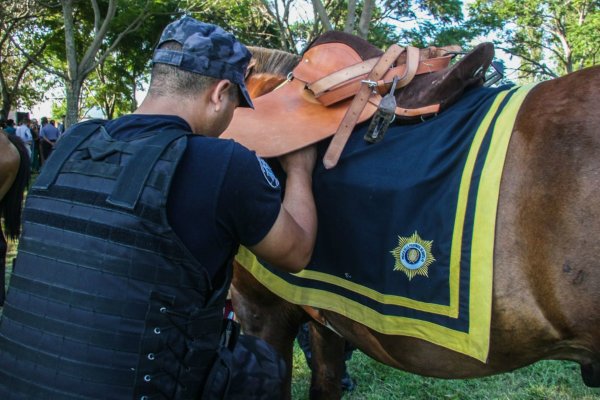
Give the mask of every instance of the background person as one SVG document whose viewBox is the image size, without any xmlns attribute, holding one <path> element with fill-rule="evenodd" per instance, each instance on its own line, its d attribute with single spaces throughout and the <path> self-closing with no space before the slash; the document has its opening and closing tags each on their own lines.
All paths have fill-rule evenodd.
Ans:
<svg viewBox="0 0 600 400">
<path fill-rule="evenodd" d="M 280 399 L 285 363 L 266 342 L 247 336 L 238 336 L 232 321 L 223 322 L 223 311 L 232 273 L 232 259 L 241 243 L 253 251 L 257 256 L 286 271 L 299 272 L 310 260 L 316 234 L 316 213 L 311 187 L 316 151 L 310 147 L 279 159 L 287 174 L 285 196 L 281 204 L 281 186 L 265 161 L 237 143 L 217 138 L 229 124 L 236 106 L 253 106 L 244 85 L 244 73 L 250 59 L 249 50 L 221 28 L 186 17 L 166 26 L 154 55 L 149 94 L 135 113 L 111 121 L 95 120 L 76 124 L 66 133 L 29 192 L 17 260 L 0 325 L 0 365 L 12 365 L 0 370 L 0 398 L 98 398 L 125 399 L 137 398 Z"/>
<path fill-rule="evenodd" d="M 65 131 L 65 121 L 66 115 L 62 115 L 61 118 L 60 122 L 58 124 L 57 128 L 59 131 L 60 135 L 62 135 Z"/>
<path fill-rule="evenodd" d="M 7 134 L 14 134 L 16 133 L 16 129 L 14 126 L 14 120 L 12 119 L 7 119 L 6 123 L 6 127 L 4 128 L 4 132 Z"/>
<path fill-rule="evenodd" d="M 44 161 L 48 159 L 53 150 L 56 143 L 60 135 L 59 131 L 54 125 L 52 120 L 50 123 L 46 117 L 42 117 L 41 121 L 42 125 L 40 132 L 40 136 L 42 151 L 42 158 Z"/>
<path fill-rule="evenodd" d="M 32 151 L 33 137 L 31 131 L 29 127 L 30 122 L 28 118 L 23 118 L 19 123 L 15 133 L 19 138 L 21 138 L 26 147 L 28 151 L 29 156 L 31 159 Z"/>
<path fill-rule="evenodd" d="M 31 119 L 30 128 L 33 139 L 32 145 L 31 160 L 31 172 L 38 172 L 41 165 L 41 151 L 40 136 L 39 138 L 40 132 L 40 126 L 36 118 Z"/>
</svg>

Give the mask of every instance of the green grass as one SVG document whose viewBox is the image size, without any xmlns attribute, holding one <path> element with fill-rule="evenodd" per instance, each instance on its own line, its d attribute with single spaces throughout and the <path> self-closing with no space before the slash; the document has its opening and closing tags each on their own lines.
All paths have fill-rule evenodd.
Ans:
<svg viewBox="0 0 600 400">
<path fill-rule="evenodd" d="M 435 400 L 439 399 L 456 400 L 583 400 L 600 399 L 600 389 L 588 389 L 582 382 L 578 364 L 564 361 L 542 361 L 528 367 L 511 372 L 490 377 L 464 380 L 448 380 L 423 377 L 400 371 L 376 362 L 357 350 L 348 364 L 349 373 L 357 381 L 357 388 L 352 392 L 344 395 L 343 400 Z M 310 383 L 310 376 L 300 349 L 296 344 L 294 352 L 294 360 L 292 397 L 299 400 L 308 398 L 308 390 Z"/>
<path fill-rule="evenodd" d="M 348 363 L 349 374 L 357 381 L 357 388 L 352 392 L 344 395 L 343 400 L 504 400 L 600 400 L 600 389 L 589 389 L 582 382 L 578 364 L 564 361 L 542 361 L 528 367 L 512 372 L 484 378 L 464 380 L 447 380 L 422 377 L 397 370 L 374 361 L 359 351 L 355 351 L 353 357 Z M 310 382 L 310 372 L 306 365 L 303 354 L 296 343 L 294 350 L 294 360 L 292 390 L 292 399 L 297 400 L 307 399 Z M 16 243 L 10 243 L 7 258 L 7 284 L 12 265 L 12 261 L 16 254 Z"/>
</svg>

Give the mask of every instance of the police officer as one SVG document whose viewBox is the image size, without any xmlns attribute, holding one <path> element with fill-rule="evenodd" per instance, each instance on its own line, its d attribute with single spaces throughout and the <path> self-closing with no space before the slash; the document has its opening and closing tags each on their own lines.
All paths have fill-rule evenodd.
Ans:
<svg viewBox="0 0 600 400">
<path fill-rule="evenodd" d="M 62 138 L 29 193 L 24 215 L 24 229 L 0 325 L 0 399 L 217 399 L 278 399 L 285 365 L 265 342 L 242 335 L 238 338 L 230 323 L 223 323 L 223 307 L 231 279 L 231 261 L 240 244 L 246 245 L 259 257 L 286 271 L 299 272 L 310 259 L 316 233 L 316 215 L 311 188 L 311 176 L 316 156 L 311 147 L 279 159 L 287 174 L 286 191 L 282 205 L 280 183 L 263 160 L 236 142 L 217 138 L 229 123 L 237 106 L 253 107 L 243 80 L 250 53 L 230 34 L 216 26 L 185 17 L 165 27 L 153 57 L 151 81 L 147 96 L 135 113 L 112 121 L 94 120 L 74 125 Z"/>
</svg>

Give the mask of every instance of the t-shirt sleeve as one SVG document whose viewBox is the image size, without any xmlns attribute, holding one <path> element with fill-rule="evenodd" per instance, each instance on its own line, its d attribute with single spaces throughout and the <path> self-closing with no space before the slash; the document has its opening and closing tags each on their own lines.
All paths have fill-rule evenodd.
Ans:
<svg viewBox="0 0 600 400">
<path fill-rule="evenodd" d="M 232 229 L 232 234 L 237 237 L 240 243 L 246 246 L 251 246 L 257 244 L 265 237 L 272 227 L 279 213 L 281 206 L 281 184 L 267 163 L 253 152 L 240 145 L 235 143 L 227 173 L 224 178 L 222 190 L 219 202 L 219 215 L 224 215 L 224 224 Z"/>
</svg>

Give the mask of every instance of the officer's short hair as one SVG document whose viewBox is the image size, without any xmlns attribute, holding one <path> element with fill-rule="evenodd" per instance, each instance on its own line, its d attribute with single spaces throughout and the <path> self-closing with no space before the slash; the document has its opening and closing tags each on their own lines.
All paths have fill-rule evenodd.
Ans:
<svg viewBox="0 0 600 400">
<path fill-rule="evenodd" d="M 217 80 L 226 79 L 233 83 L 239 89 L 239 106 L 244 107 L 253 107 L 252 102 L 245 85 L 245 75 L 251 56 L 247 48 L 230 33 L 215 25 L 202 22 L 186 16 L 169 24 L 163 31 L 156 49 L 152 58 L 153 68 L 149 93 L 160 94 L 172 94 L 184 95 L 197 94 L 199 90 L 204 90 Z M 195 75 L 211 78 L 195 79 Z"/>
<path fill-rule="evenodd" d="M 151 73 L 151 80 L 148 93 L 152 95 L 164 96 L 169 95 L 194 96 L 210 87 L 220 79 L 204 75 L 202 75 L 184 70 L 172 65 L 161 63 L 154 63 Z M 181 50 L 182 46 L 178 43 L 174 41 L 169 41 L 161 45 L 158 49 L 172 50 L 176 51 Z"/>
</svg>

